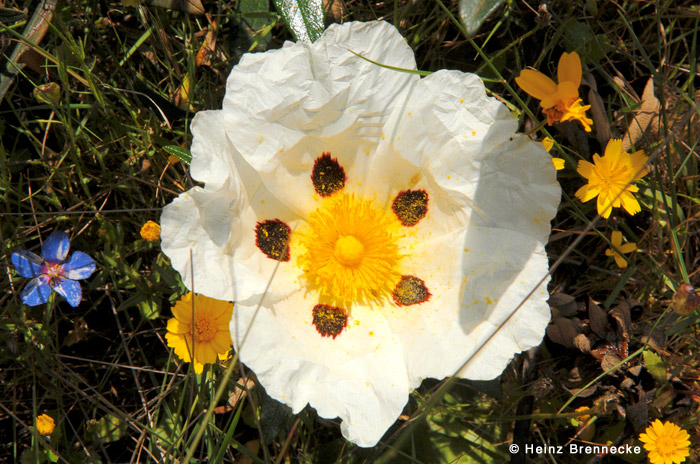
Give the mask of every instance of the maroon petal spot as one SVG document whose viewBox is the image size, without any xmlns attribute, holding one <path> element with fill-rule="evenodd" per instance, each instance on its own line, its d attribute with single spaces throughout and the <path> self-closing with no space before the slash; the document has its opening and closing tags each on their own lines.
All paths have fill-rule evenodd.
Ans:
<svg viewBox="0 0 700 464">
<path fill-rule="evenodd" d="M 392 209 L 399 220 L 404 226 L 408 227 L 416 225 L 420 220 L 426 216 L 428 208 L 428 193 L 424 190 L 406 190 L 399 193 L 395 198 L 392 205 Z"/>
<path fill-rule="evenodd" d="M 269 258 L 274 260 L 286 262 L 290 259 L 289 239 L 291 234 L 291 228 L 285 223 L 278 219 L 273 219 L 262 222 L 258 222 L 256 226 L 256 246 Z"/>
<path fill-rule="evenodd" d="M 314 164 L 311 177 L 315 191 L 322 197 L 326 197 L 340 190 L 344 187 L 346 179 L 345 172 L 338 162 L 336 158 L 331 158 L 330 153 L 323 153 L 321 157 L 317 158 Z"/>
<path fill-rule="evenodd" d="M 348 317 L 347 312 L 342 308 L 321 304 L 316 304 L 313 309 L 313 324 L 322 337 L 331 337 L 334 339 L 338 336 L 347 325 Z"/>
<path fill-rule="evenodd" d="M 408 275 L 404 275 L 396 286 L 392 294 L 393 299 L 398 306 L 407 306 L 421 303 L 426 301 L 430 298 L 431 294 L 428 290 L 423 280 L 417 277 Z"/>
</svg>

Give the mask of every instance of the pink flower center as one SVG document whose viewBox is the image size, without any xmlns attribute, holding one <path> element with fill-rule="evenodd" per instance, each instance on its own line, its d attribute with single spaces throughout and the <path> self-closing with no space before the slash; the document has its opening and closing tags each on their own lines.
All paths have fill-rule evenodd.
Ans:
<svg viewBox="0 0 700 464">
<path fill-rule="evenodd" d="M 58 263 L 53 263 L 47 262 L 44 268 L 42 273 L 49 277 L 49 282 L 53 287 L 57 283 L 64 278 L 63 273 L 63 268 L 62 264 Z"/>
</svg>

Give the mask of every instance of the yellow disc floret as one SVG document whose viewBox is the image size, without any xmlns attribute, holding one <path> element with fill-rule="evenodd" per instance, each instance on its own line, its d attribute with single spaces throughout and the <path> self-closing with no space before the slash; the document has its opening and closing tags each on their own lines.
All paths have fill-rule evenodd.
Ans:
<svg viewBox="0 0 700 464">
<path fill-rule="evenodd" d="M 346 308 L 356 302 L 377 302 L 391 295 L 392 290 L 400 279 L 398 264 L 401 258 L 397 242 L 400 225 L 393 215 L 375 206 L 371 201 L 348 194 L 336 194 L 323 201 L 321 207 L 310 214 L 307 230 L 299 230 L 300 243 L 304 250 L 300 253 L 299 262 L 308 285 L 319 292 L 324 299 Z"/>
</svg>

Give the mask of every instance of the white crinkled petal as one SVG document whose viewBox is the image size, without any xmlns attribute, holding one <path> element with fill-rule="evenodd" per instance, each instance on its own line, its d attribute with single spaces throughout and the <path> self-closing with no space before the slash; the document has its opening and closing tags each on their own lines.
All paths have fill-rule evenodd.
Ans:
<svg viewBox="0 0 700 464">
<path fill-rule="evenodd" d="M 172 265 L 180 274 L 185 285 L 193 291 L 224 300 L 235 301 L 235 279 L 231 272 L 233 253 L 227 246 L 230 238 L 240 231 L 241 224 L 236 214 L 239 209 L 236 204 L 235 189 L 228 184 L 213 192 L 197 187 L 179 196 L 163 209 L 160 220 L 161 226 L 161 246 L 163 251 L 170 259 Z"/>
<path fill-rule="evenodd" d="M 418 80 L 417 76 L 381 68 L 357 56 L 353 52 L 382 63 L 403 68 L 416 69 L 413 54 L 403 38 L 394 27 L 384 22 L 356 23 L 333 25 L 313 44 L 287 42 L 282 49 L 243 56 L 228 78 L 224 110 L 231 118 L 237 135 L 230 140 L 235 147 L 258 172 L 268 189 L 291 208 L 303 215 L 314 208 L 314 192 L 309 173 L 314 161 L 326 151 L 357 171 L 362 171 L 365 158 L 373 151 L 381 136 L 381 129 L 394 105 L 403 98 L 410 82 Z M 291 202 L 289 195 L 290 190 L 298 193 Z"/>
<path fill-rule="evenodd" d="M 550 316 L 546 289 L 548 264 L 544 250 L 560 195 L 550 158 L 543 149 L 523 135 L 515 134 L 516 122 L 501 103 L 485 94 L 482 82 L 476 76 L 452 71 L 440 71 L 414 84 L 407 103 L 394 113 L 386 129 L 386 140 L 377 150 L 387 158 L 398 157 L 397 165 L 404 165 L 404 159 L 421 168 L 423 175 L 414 188 L 423 188 L 431 194 L 428 214 L 408 235 L 414 242 L 408 261 L 403 264 L 405 273 L 424 279 L 433 296 L 427 303 L 406 308 L 406 313 L 387 319 L 407 351 L 411 384 L 416 385 L 425 377 L 442 377 L 455 374 L 466 361 L 471 360 L 458 375 L 473 379 L 490 379 L 500 374 L 513 355 L 540 343 Z M 380 169 L 372 169 L 373 179 L 369 185 L 386 185 L 390 174 Z M 527 294 L 537 286 L 536 291 L 526 300 Z M 445 357 L 444 352 L 460 353 Z M 512 312 L 519 310 L 504 324 Z"/>
<path fill-rule="evenodd" d="M 401 347 L 396 343 L 383 315 L 374 308 L 359 306 L 353 308 L 347 328 L 334 339 L 321 337 L 312 324 L 312 309 L 318 301 L 315 295 L 306 295 L 302 289 L 285 300 L 274 303 L 265 298 L 259 308 L 257 304 L 237 304 L 231 324 L 232 338 L 241 359 L 252 368 L 270 396 L 291 406 L 296 414 L 308 404 L 315 408 L 321 417 L 342 419 L 341 430 L 346 438 L 361 446 L 374 446 L 401 413 L 411 389 L 408 380 Z"/>
</svg>

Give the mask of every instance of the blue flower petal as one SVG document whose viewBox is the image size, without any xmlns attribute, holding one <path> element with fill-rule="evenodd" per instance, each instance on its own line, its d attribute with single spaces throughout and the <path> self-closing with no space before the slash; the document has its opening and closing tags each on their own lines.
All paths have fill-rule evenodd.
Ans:
<svg viewBox="0 0 700 464">
<path fill-rule="evenodd" d="M 42 255 L 46 261 L 54 263 L 61 263 L 66 259 L 70 246 L 70 242 L 67 234 L 60 231 L 53 231 L 43 243 L 42 248 Z"/>
<path fill-rule="evenodd" d="M 61 279 L 53 288 L 56 292 L 65 298 L 72 307 L 77 307 L 81 300 L 82 294 L 81 287 L 79 283 L 73 280 L 67 279 Z"/>
<path fill-rule="evenodd" d="M 73 280 L 81 280 L 90 276 L 96 269 L 95 261 L 87 254 L 76 250 L 71 256 L 68 262 L 63 265 L 63 275 L 67 278 Z"/>
<path fill-rule="evenodd" d="M 47 281 L 49 280 L 39 277 L 30 281 L 24 288 L 20 296 L 24 303 L 30 306 L 35 306 L 47 302 L 51 293 L 51 288 Z"/>
<path fill-rule="evenodd" d="M 17 271 L 22 277 L 29 278 L 37 277 L 43 273 L 44 265 L 44 261 L 42 258 L 35 254 L 26 250 L 20 250 L 12 254 L 12 262 Z"/>
</svg>

